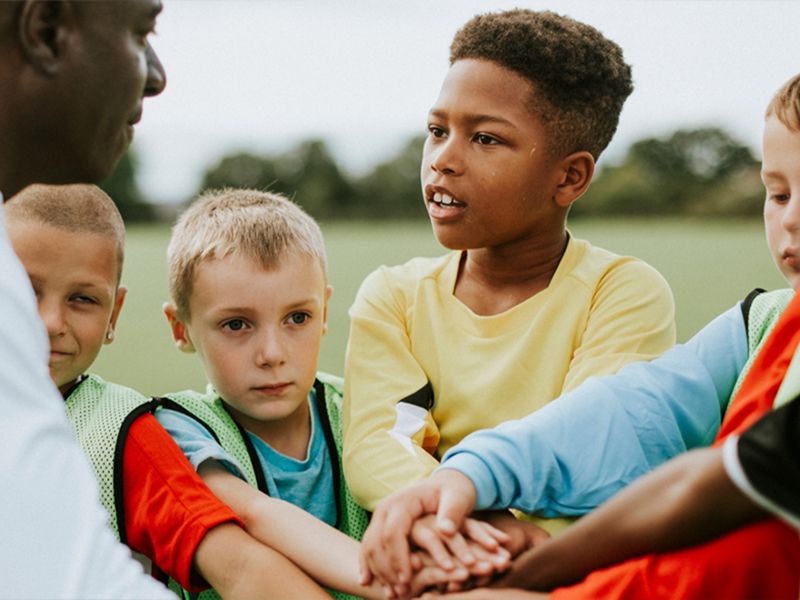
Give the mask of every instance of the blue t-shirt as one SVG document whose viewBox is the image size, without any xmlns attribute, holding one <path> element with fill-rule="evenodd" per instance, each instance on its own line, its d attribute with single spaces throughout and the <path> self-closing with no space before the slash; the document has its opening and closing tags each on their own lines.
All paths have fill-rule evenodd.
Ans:
<svg viewBox="0 0 800 600">
<path fill-rule="evenodd" d="M 311 432 L 306 459 L 301 461 L 285 455 L 275 450 L 254 434 L 247 432 L 259 458 L 260 466 L 264 474 L 269 495 L 292 503 L 332 526 L 336 526 L 336 510 L 334 492 L 333 474 L 329 453 L 314 399 L 315 393 L 313 388 L 309 395 L 309 402 L 311 418 Z M 225 451 L 206 428 L 194 419 L 182 413 L 168 409 L 158 409 L 156 417 L 182 450 L 196 470 L 207 459 L 215 459 L 227 468 L 230 472 L 244 480 L 243 470 L 235 458 Z"/>
</svg>

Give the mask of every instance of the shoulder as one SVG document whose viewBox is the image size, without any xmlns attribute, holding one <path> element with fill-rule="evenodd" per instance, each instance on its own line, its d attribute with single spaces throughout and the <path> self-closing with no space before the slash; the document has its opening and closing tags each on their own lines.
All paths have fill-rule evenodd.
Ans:
<svg viewBox="0 0 800 600">
<path fill-rule="evenodd" d="M 644 261 L 635 257 L 622 255 L 592 245 L 585 240 L 573 239 L 574 249 L 577 256 L 570 276 L 576 278 L 589 287 L 600 290 L 612 290 L 617 293 L 627 290 L 626 295 L 645 293 L 648 298 L 654 295 L 665 297 L 672 304 L 672 295 L 668 283 L 656 269 Z"/>
<path fill-rule="evenodd" d="M 433 258 L 423 257 L 414 258 L 401 265 L 391 266 L 382 266 L 376 269 L 367 276 L 362 284 L 360 293 L 368 293 L 374 291 L 382 291 L 388 289 L 406 289 L 415 287 L 419 282 L 428 278 L 437 278 L 452 260 L 456 259 L 458 253 L 449 253 L 442 256 Z"/>
</svg>

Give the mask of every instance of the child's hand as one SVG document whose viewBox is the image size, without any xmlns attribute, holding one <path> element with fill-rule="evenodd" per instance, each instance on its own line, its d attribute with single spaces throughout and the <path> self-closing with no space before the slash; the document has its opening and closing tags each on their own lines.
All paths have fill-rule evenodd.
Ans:
<svg viewBox="0 0 800 600">
<path fill-rule="evenodd" d="M 427 515 L 416 520 L 412 527 L 410 539 L 417 547 L 425 550 L 444 571 L 451 571 L 460 565 L 467 569 L 470 576 L 485 576 L 505 570 L 509 566 L 511 554 L 502 546 L 511 542 L 510 536 L 486 522 L 473 519 L 466 519 L 460 531 L 450 535 L 445 535 L 436 527 L 436 516 Z M 462 580 L 460 576 L 455 580 Z"/>
<path fill-rule="evenodd" d="M 464 519 L 473 509 L 476 492 L 474 486 L 468 478 L 457 471 L 445 469 L 396 493 L 380 502 L 362 541 L 360 560 L 362 585 L 368 585 L 375 576 L 386 589 L 392 589 L 395 596 L 406 596 L 411 575 L 410 552 L 408 537 L 416 519 L 427 514 L 438 514 L 437 529 L 446 534 L 453 534 L 459 530 Z"/>
<path fill-rule="evenodd" d="M 510 553 L 511 557 L 515 557 L 521 553 L 549 539 L 550 535 L 547 531 L 532 523 L 515 518 L 510 512 L 504 511 L 481 513 L 478 517 L 495 528 L 505 533 L 509 540 L 502 545 Z"/>
</svg>

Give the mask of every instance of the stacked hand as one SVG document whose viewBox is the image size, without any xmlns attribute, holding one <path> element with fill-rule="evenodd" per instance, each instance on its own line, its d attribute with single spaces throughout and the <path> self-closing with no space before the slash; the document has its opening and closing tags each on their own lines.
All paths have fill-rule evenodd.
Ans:
<svg viewBox="0 0 800 600">
<path fill-rule="evenodd" d="M 362 543 L 361 558 L 362 584 L 367 585 L 376 580 L 382 585 L 387 598 L 406 598 L 427 588 L 440 591 L 455 591 L 487 583 L 510 566 L 513 557 L 547 537 L 547 533 L 531 524 L 515 520 L 509 513 L 485 515 L 480 519 L 467 518 L 475 506 L 475 488 L 468 478 L 457 471 L 444 469 L 427 479 L 414 484 L 383 500 L 377 507 Z"/>
</svg>

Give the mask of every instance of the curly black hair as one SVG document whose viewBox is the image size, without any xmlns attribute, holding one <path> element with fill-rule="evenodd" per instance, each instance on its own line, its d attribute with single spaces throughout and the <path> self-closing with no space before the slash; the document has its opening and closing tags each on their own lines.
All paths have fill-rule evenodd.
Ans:
<svg viewBox="0 0 800 600">
<path fill-rule="evenodd" d="M 597 159 L 610 141 L 617 127 L 622 106 L 633 89 L 630 66 L 624 61 L 621 48 L 591 26 L 552 12 L 516 9 L 474 16 L 456 33 L 450 48 L 450 65 L 461 59 L 481 59 L 491 61 L 511 70 L 529 80 L 534 85 L 530 102 L 532 110 L 542 121 L 551 140 L 549 150 L 555 154 L 564 154 L 584 150 L 589 152 Z"/>
</svg>

